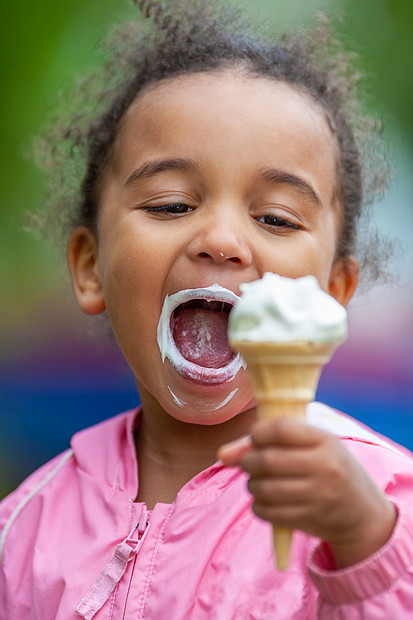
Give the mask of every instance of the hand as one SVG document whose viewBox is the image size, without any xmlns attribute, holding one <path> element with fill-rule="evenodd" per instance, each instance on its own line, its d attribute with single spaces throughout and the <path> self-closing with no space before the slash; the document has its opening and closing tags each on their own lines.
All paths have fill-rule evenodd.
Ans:
<svg viewBox="0 0 413 620">
<path fill-rule="evenodd" d="M 222 446 L 218 452 L 218 457 L 227 465 L 238 465 L 251 476 L 247 487 L 254 497 L 253 509 L 257 516 L 279 526 L 302 530 L 310 535 L 319 537 L 330 544 L 338 569 L 362 560 L 378 550 L 390 537 L 397 518 L 394 506 L 377 486 L 359 463 L 335 436 L 301 421 L 288 419 L 258 421 L 254 426 L 250 437 Z"/>
</svg>

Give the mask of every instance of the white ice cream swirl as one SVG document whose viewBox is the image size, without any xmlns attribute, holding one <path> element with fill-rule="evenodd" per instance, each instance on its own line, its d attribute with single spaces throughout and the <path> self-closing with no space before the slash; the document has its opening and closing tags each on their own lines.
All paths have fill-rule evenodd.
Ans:
<svg viewBox="0 0 413 620">
<path fill-rule="evenodd" d="M 229 315 L 229 339 L 235 341 L 254 341 L 265 342 L 269 341 L 280 342 L 298 341 L 317 342 L 343 342 L 347 336 L 347 314 L 345 308 L 332 297 L 320 288 L 317 279 L 313 276 L 306 276 L 294 279 L 287 278 L 271 273 L 265 273 L 262 279 L 241 285 L 242 295 Z"/>
</svg>

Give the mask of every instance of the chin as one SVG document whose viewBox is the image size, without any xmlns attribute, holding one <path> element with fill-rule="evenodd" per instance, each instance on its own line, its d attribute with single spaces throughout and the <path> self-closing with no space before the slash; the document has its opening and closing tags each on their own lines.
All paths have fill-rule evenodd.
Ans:
<svg viewBox="0 0 413 620">
<path fill-rule="evenodd" d="M 221 424 L 254 406 L 254 402 L 249 381 L 245 374 L 245 371 L 241 370 L 238 376 L 233 380 L 217 384 L 204 383 L 185 379 L 180 377 L 175 381 L 167 382 L 167 394 L 163 396 L 163 408 L 176 419 L 187 423 L 205 425 Z"/>
</svg>

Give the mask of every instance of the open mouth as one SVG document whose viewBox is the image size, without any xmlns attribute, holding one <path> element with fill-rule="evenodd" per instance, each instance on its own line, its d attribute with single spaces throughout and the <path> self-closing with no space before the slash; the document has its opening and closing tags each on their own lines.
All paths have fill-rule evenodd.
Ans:
<svg viewBox="0 0 413 620">
<path fill-rule="evenodd" d="M 184 358 L 188 361 L 206 368 L 221 368 L 227 365 L 235 356 L 229 346 L 227 336 L 228 318 L 232 305 L 226 302 L 210 301 L 199 299 L 180 304 L 173 312 L 171 316 L 171 324 L 172 336 L 178 350 Z"/>
<path fill-rule="evenodd" d="M 228 318 L 231 308 L 239 298 L 232 292 L 216 284 L 208 288 L 190 289 L 178 292 L 171 296 L 166 296 L 160 320 L 158 326 L 158 343 L 163 361 L 166 356 L 178 372 L 185 377 L 194 381 L 213 384 L 222 383 L 232 379 L 238 371 L 242 364 L 240 356 L 234 353 L 229 346 L 227 334 Z"/>
</svg>

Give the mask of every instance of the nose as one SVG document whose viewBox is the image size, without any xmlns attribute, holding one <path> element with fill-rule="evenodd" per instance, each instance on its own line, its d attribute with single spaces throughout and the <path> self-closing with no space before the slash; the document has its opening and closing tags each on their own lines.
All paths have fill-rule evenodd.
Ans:
<svg viewBox="0 0 413 620">
<path fill-rule="evenodd" d="M 217 209 L 202 218 L 202 222 L 199 222 L 194 235 L 187 248 L 188 253 L 191 259 L 197 261 L 209 261 L 213 263 L 220 264 L 228 262 L 244 267 L 251 265 L 252 259 L 252 253 L 245 225 L 241 218 L 234 217 L 227 213 L 223 212 L 225 207 L 221 209 Z"/>
</svg>

